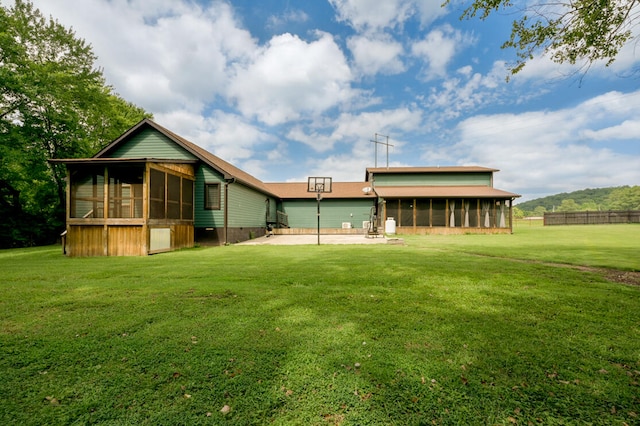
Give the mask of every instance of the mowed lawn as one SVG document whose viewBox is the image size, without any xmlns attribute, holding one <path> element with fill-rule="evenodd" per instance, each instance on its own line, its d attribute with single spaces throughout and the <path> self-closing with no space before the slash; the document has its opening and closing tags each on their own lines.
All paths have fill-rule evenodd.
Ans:
<svg viewBox="0 0 640 426">
<path fill-rule="evenodd" d="M 593 268 L 575 268 L 568 265 L 640 271 L 640 225 L 562 227 L 518 227 L 513 235 L 404 237 L 406 245 L 320 246 L 235 246 L 193 249 L 141 258 L 65 258 L 58 247 L 0 251 L 0 424 L 39 425 L 104 423 L 161 425 L 224 424 L 364 425 L 459 424 L 640 424 L 640 287 L 609 281 L 615 275 Z"/>
</svg>

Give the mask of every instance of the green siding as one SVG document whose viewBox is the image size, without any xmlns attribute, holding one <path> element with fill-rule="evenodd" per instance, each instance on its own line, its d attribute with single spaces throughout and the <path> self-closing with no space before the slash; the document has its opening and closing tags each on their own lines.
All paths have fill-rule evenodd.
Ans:
<svg viewBox="0 0 640 426">
<path fill-rule="evenodd" d="M 492 186 L 492 172 L 485 173 L 480 172 L 476 173 L 426 173 L 422 174 L 418 173 L 396 174 L 375 174 L 374 181 L 376 186 L 418 186 L 422 185 L 433 186 L 454 186 L 477 185 Z"/>
<path fill-rule="evenodd" d="M 238 183 L 229 184 L 228 216 L 228 226 L 232 228 L 247 227 L 266 227 L 266 204 L 267 196 L 262 193 Z"/>
<path fill-rule="evenodd" d="M 144 129 L 123 143 L 121 143 L 114 151 L 109 153 L 109 157 L 114 158 L 152 158 L 175 159 L 196 159 L 196 157 L 162 134 L 155 130 L 151 129 Z"/>
<path fill-rule="evenodd" d="M 222 176 L 209 167 L 201 166 L 196 170 L 195 193 L 195 211 L 194 226 L 197 228 L 224 228 L 224 205 L 226 201 L 224 197 L 224 187 L 225 183 Z M 220 210 L 204 210 L 205 196 L 205 183 L 220 183 L 221 205 Z"/>
<path fill-rule="evenodd" d="M 343 222 L 347 222 L 351 223 L 353 228 L 361 228 L 363 221 L 369 220 L 370 211 L 373 204 L 373 200 L 332 199 L 320 201 L 320 228 L 341 228 Z M 317 228 L 317 200 L 287 200 L 282 202 L 282 208 L 288 216 L 289 226 L 292 228 Z"/>
</svg>

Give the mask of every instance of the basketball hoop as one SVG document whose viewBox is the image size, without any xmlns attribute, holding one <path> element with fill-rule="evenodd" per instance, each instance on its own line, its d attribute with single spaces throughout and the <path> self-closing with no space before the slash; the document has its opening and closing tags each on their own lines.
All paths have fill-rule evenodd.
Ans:
<svg viewBox="0 0 640 426">
<path fill-rule="evenodd" d="M 332 177 L 308 177 L 308 185 L 307 190 L 308 192 L 323 193 L 328 193 L 332 192 Z"/>
<path fill-rule="evenodd" d="M 307 192 L 312 192 L 316 193 L 317 201 L 317 231 L 318 245 L 320 245 L 320 202 L 323 193 L 328 193 L 332 192 L 332 177 L 309 177 L 308 180 Z"/>
</svg>

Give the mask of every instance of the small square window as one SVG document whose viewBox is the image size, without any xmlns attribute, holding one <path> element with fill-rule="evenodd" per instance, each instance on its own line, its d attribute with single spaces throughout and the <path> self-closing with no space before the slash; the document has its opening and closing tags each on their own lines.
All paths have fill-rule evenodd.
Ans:
<svg viewBox="0 0 640 426">
<path fill-rule="evenodd" d="M 206 183 L 205 186 L 205 209 L 210 210 L 218 210 L 221 208 L 220 191 L 220 183 Z"/>
</svg>

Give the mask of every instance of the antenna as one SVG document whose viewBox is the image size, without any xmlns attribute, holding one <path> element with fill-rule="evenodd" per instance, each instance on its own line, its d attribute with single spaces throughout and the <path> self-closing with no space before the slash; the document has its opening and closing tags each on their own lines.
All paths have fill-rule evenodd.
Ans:
<svg viewBox="0 0 640 426">
<path fill-rule="evenodd" d="M 386 147 L 386 164 L 387 170 L 389 167 L 389 146 L 393 147 L 394 145 L 393 144 L 389 144 L 389 136 L 376 133 L 374 135 L 374 140 L 370 140 L 370 142 L 374 143 L 375 149 L 375 166 L 377 169 L 377 148 L 379 144 L 381 145 L 385 145 Z M 378 141 L 378 136 L 384 137 L 386 138 L 386 142 L 380 141 Z"/>
</svg>

